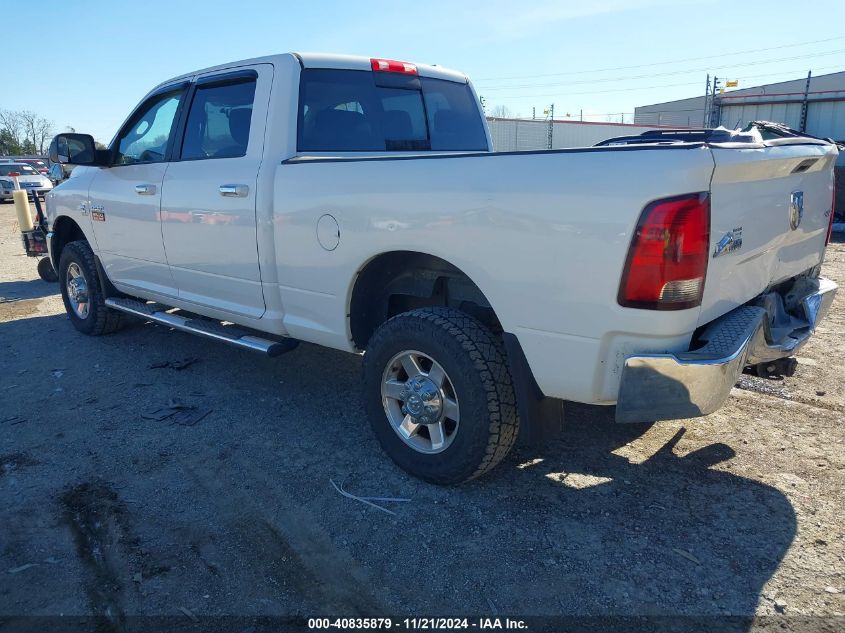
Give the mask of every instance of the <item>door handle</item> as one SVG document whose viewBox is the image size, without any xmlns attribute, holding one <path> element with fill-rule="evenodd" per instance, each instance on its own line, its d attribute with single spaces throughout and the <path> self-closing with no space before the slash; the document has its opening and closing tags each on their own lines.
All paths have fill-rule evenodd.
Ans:
<svg viewBox="0 0 845 633">
<path fill-rule="evenodd" d="M 156 190 L 155 185 L 149 184 L 140 184 L 135 186 L 135 190 L 137 194 L 142 195 L 151 195 L 155 194 Z"/>
<path fill-rule="evenodd" d="M 219 192 L 221 196 L 228 197 L 247 197 L 250 188 L 247 185 L 239 184 L 225 184 L 219 186 Z"/>
<path fill-rule="evenodd" d="M 88 210 L 85 203 L 80 203 L 79 208 L 81 215 L 86 215 L 88 214 Z"/>
</svg>

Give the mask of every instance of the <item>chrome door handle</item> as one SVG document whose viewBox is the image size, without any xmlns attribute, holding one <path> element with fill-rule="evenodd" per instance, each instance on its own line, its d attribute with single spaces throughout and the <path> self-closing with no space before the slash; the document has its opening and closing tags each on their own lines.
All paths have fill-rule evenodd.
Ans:
<svg viewBox="0 0 845 633">
<path fill-rule="evenodd" d="M 219 186 L 219 194 L 225 197 L 245 197 L 248 195 L 249 189 L 248 185 L 238 184 L 225 184 Z"/>
<path fill-rule="evenodd" d="M 135 186 L 135 190 L 137 194 L 142 195 L 151 195 L 155 194 L 156 190 L 155 185 L 149 184 L 140 184 Z"/>
<path fill-rule="evenodd" d="M 81 215 L 86 215 L 88 214 L 88 210 L 85 203 L 82 203 L 79 205 L 79 209 L 81 213 Z"/>
</svg>

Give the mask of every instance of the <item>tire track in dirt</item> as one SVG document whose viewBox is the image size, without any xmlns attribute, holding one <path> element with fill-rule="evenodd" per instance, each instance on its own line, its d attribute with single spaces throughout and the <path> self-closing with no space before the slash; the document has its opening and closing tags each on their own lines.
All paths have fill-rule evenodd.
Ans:
<svg viewBox="0 0 845 633">
<path fill-rule="evenodd" d="M 100 633 L 122 632 L 127 628 L 124 610 L 124 590 L 130 583 L 119 570 L 126 570 L 126 565 L 121 559 L 121 542 L 125 541 L 128 535 L 125 517 L 125 508 L 110 484 L 100 481 L 91 481 L 82 483 L 68 489 L 61 495 L 62 517 L 71 530 L 78 555 L 88 575 L 85 587 L 92 613 L 96 619 L 96 630 Z"/>
<path fill-rule="evenodd" d="M 284 492 L 282 487 L 253 463 L 228 463 L 226 470 L 234 468 L 249 475 L 251 488 L 262 490 L 259 496 L 240 492 L 239 488 L 223 484 L 228 481 L 223 472 L 200 472 L 199 466 L 186 466 L 196 483 L 208 493 L 221 517 L 248 540 L 251 548 L 267 563 L 264 571 L 275 578 L 279 585 L 296 595 L 317 601 L 323 612 L 365 616 L 388 612 L 378 595 L 383 593 L 356 560 L 346 552 L 336 547 L 328 533 L 320 527 L 321 520 Z"/>
</svg>

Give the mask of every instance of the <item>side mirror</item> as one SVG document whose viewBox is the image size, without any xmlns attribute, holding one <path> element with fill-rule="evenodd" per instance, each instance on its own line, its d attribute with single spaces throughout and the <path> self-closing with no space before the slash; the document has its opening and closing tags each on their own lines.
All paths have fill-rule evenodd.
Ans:
<svg viewBox="0 0 845 633">
<path fill-rule="evenodd" d="M 52 141 L 49 150 L 49 157 L 52 162 L 76 165 L 105 165 L 104 152 L 96 149 L 92 135 L 72 133 L 58 134 Z"/>
</svg>

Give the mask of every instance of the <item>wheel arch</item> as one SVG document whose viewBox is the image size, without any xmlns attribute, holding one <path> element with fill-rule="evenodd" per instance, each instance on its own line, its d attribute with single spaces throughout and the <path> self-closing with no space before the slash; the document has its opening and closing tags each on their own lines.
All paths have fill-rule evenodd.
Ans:
<svg viewBox="0 0 845 633">
<path fill-rule="evenodd" d="M 62 252 L 67 243 L 79 240 L 89 240 L 83 230 L 75 220 L 68 216 L 59 216 L 53 223 L 51 232 L 50 247 L 50 255 L 54 268 L 58 270 Z"/>
<path fill-rule="evenodd" d="M 371 257 L 359 269 L 352 282 L 347 307 L 349 333 L 356 348 L 363 350 L 375 330 L 383 323 L 396 314 L 420 307 L 441 306 L 459 309 L 473 316 L 495 332 L 502 331 L 501 322 L 488 298 L 472 278 L 457 266 L 442 258 L 425 252 L 408 250 L 384 251 Z"/>
</svg>

